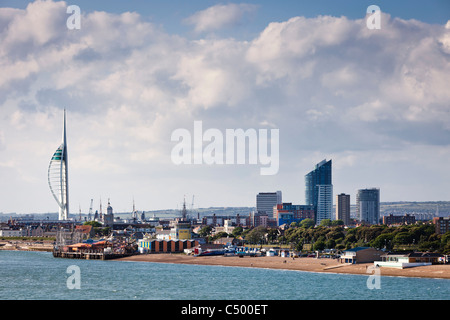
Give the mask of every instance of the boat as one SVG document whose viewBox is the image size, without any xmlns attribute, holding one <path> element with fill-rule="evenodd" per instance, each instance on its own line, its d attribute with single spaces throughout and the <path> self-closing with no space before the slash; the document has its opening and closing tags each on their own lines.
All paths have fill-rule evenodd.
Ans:
<svg viewBox="0 0 450 320">
<path fill-rule="evenodd" d="M 194 255 L 195 256 L 208 256 L 223 255 L 227 252 L 226 251 L 225 249 L 208 249 L 204 251 L 202 251 Z"/>
</svg>

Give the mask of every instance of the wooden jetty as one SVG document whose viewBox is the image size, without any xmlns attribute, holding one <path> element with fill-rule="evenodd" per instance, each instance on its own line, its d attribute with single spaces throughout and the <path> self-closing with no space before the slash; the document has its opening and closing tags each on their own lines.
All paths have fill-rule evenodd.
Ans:
<svg viewBox="0 0 450 320">
<path fill-rule="evenodd" d="M 136 253 L 127 253 L 129 252 L 118 253 L 99 251 L 90 251 L 92 250 L 71 252 L 55 249 L 51 252 L 53 252 L 53 257 L 58 258 L 78 259 L 95 260 L 107 260 L 116 259 L 133 255 Z"/>
</svg>

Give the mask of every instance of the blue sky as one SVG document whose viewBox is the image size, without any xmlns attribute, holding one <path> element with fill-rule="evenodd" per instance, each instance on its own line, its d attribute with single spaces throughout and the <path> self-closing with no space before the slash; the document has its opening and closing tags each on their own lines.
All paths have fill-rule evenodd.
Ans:
<svg viewBox="0 0 450 320">
<path fill-rule="evenodd" d="M 395 1 L 385 0 L 342 0 L 338 1 L 322 0 L 315 1 L 289 0 L 276 1 L 270 0 L 250 0 L 241 2 L 259 6 L 251 24 L 245 26 L 257 32 L 271 22 L 283 21 L 295 16 L 315 17 L 319 15 L 345 16 L 351 19 L 359 19 L 364 17 L 366 8 L 373 4 L 378 5 L 382 11 L 388 13 L 394 17 L 399 17 L 403 19 L 416 19 L 428 23 L 445 24 L 450 16 L 450 2 L 446 0 L 432 0 L 428 1 L 418 0 L 399 0 Z M 68 5 L 73 4 L 80 6 L 82 12 L 103 11 L 114 13 L 120 13 L 134 11 L 154 22 L 162 25 L 167 32 L 182 33 L 186 26 L 181 21 L 196 12 L 218 4 L 234 3 L 230 1 L 212 1 L 202 0 L 188 1 L 182 0 L 160 1 L 131 0 L 125 1 L 109 0 L 77 0 L 75 1 L 66 1 Z M 30 1 L 20 0 L 2 0 L 2 7 L 26 8 Z"/>
<path fill-rule="evenodd" d="M 285 202 L 304 204 L 304 175 L 323 159 L 333 159 L 334 194 L 349 193 L 354 204 L 357 188 L 381 188 L 381 201 L 409 201 L 448 200 L 450 144 L 450 22 L 450 1 L 251 1 L 235 2 L 201 1 L 35 1 L 1 1 L 0 17 L 0 159 L 0 212 L 56 212 L 56 205 L 47 186 L 48 161 L 60 143 L 62 110 L 67 109 L 71 211 L 86 210 L 93 197 L 96 202 L 110 198 L 115 211 L 130 211 L 133 198 L 140 211 L 180 207 L 184 194 L 189 199 L 195 194 L 196 206 L 254 206 L 256 193 L 281 190 Z M 204 129 L 280 129 L 280 167 L 276 176 L 260 176 L 260 165 L 175 165 L 170 157 L 172 148 L 171 133 L 177 129 L 193 130 L 194 121 L 203 121 Z M 364 23 L 366 7 L 377 4 L 383 13 L 381 30 L 368 30 Z M 77 4 L 82 10 L 81 30 L 67 30 L 66 7 Z"/>
</svg>

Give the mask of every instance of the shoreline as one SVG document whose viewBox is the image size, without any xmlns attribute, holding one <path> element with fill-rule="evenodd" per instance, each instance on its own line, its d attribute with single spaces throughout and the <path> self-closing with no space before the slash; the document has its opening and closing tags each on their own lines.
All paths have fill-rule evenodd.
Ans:
<svg viewBox="0 0 450 320">
<path fill-rule="evenodd" d="M 131 261 L 161 263 L 186 264 L 191 265 L 204 265 L 257 268 L 314 272 L 327 273 L 364 275 L 369 276 L 374 274 L 373 263 L 347 264 L 341 264 L 336 259 L 322 258 L 319 259 L 303 257 L 294 259 L 276 256 L 270 257 L 263 256 L 259 257 L 246 257 L 240 258 L 237 256 L 207 256 L 197 257 L 180 253 L 159 253 L 155 254 L 138 254 L 127 257 L 114 259 L 116 261 Z M 423 278 L 450 279 L 450 264 L 437 264 L 439 265 L 419 266 L 402 269 L 398 268 L 380 267 L 380 276 L 410 277 Z M 5 245 L 0 247 L 0 251 L 4 250 L 13 251 L 39 251 L 52 252 L 53 244 L 51 241 L 38 244 L 26 241 L 15 241 L 11 242 L 1 241 Z"/>
<path fill-rule="evenodd" d="M 116 259 L 116 261 L 129 261 L 178 264 L 197 265 L 204 265 L 237 267 L 258 268 L 300 271 L 324 273 L 364 275 L 369 276 L 374 274 L 373 263 L 350 264 L 342 264 L 333 259 L 322 258 L 320 259 L 303 257 L 294 259 L 275 256 L 276 257 L 246 257 L 240 258 L 236 256 L 211 256 L 197 257 L 180 254 L 160 253 L 158 254 L 145 254 L 135 255 L 128 257 Z M 383 267 L 379 268 L 381 276 L 409 277 L 422 278 L 450 279 L 450 264 L 444 265 L 434 265 L 414 267 L 404 269 Z"/>
<path fill-rule="evenodd" d="M 53 248 L 53 241 L 47 241 L 45 240 L 40 243 L 36 243 L 35 241 L 17 240 L 2 240 L 4 241 L 0 241 L 0 251 L 2 250 L 17 251 L 39 251 L 52 252 Z"/>
</svg>

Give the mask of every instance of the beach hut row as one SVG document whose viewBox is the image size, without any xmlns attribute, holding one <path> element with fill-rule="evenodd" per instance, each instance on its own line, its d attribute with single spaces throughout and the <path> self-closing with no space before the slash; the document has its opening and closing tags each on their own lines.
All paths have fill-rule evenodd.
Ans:
<svg viewBox="0 0 450 320">
<path fill-rule="evenodd" d="M 140 253 L 182 253 L 185 249 L 189 249 L 193 248 L 199 244 L 197 240 L 161 240 L 153 239 L 149 240 L 141 239 L 139 242 L 138 249 Z"/>
</svg>

